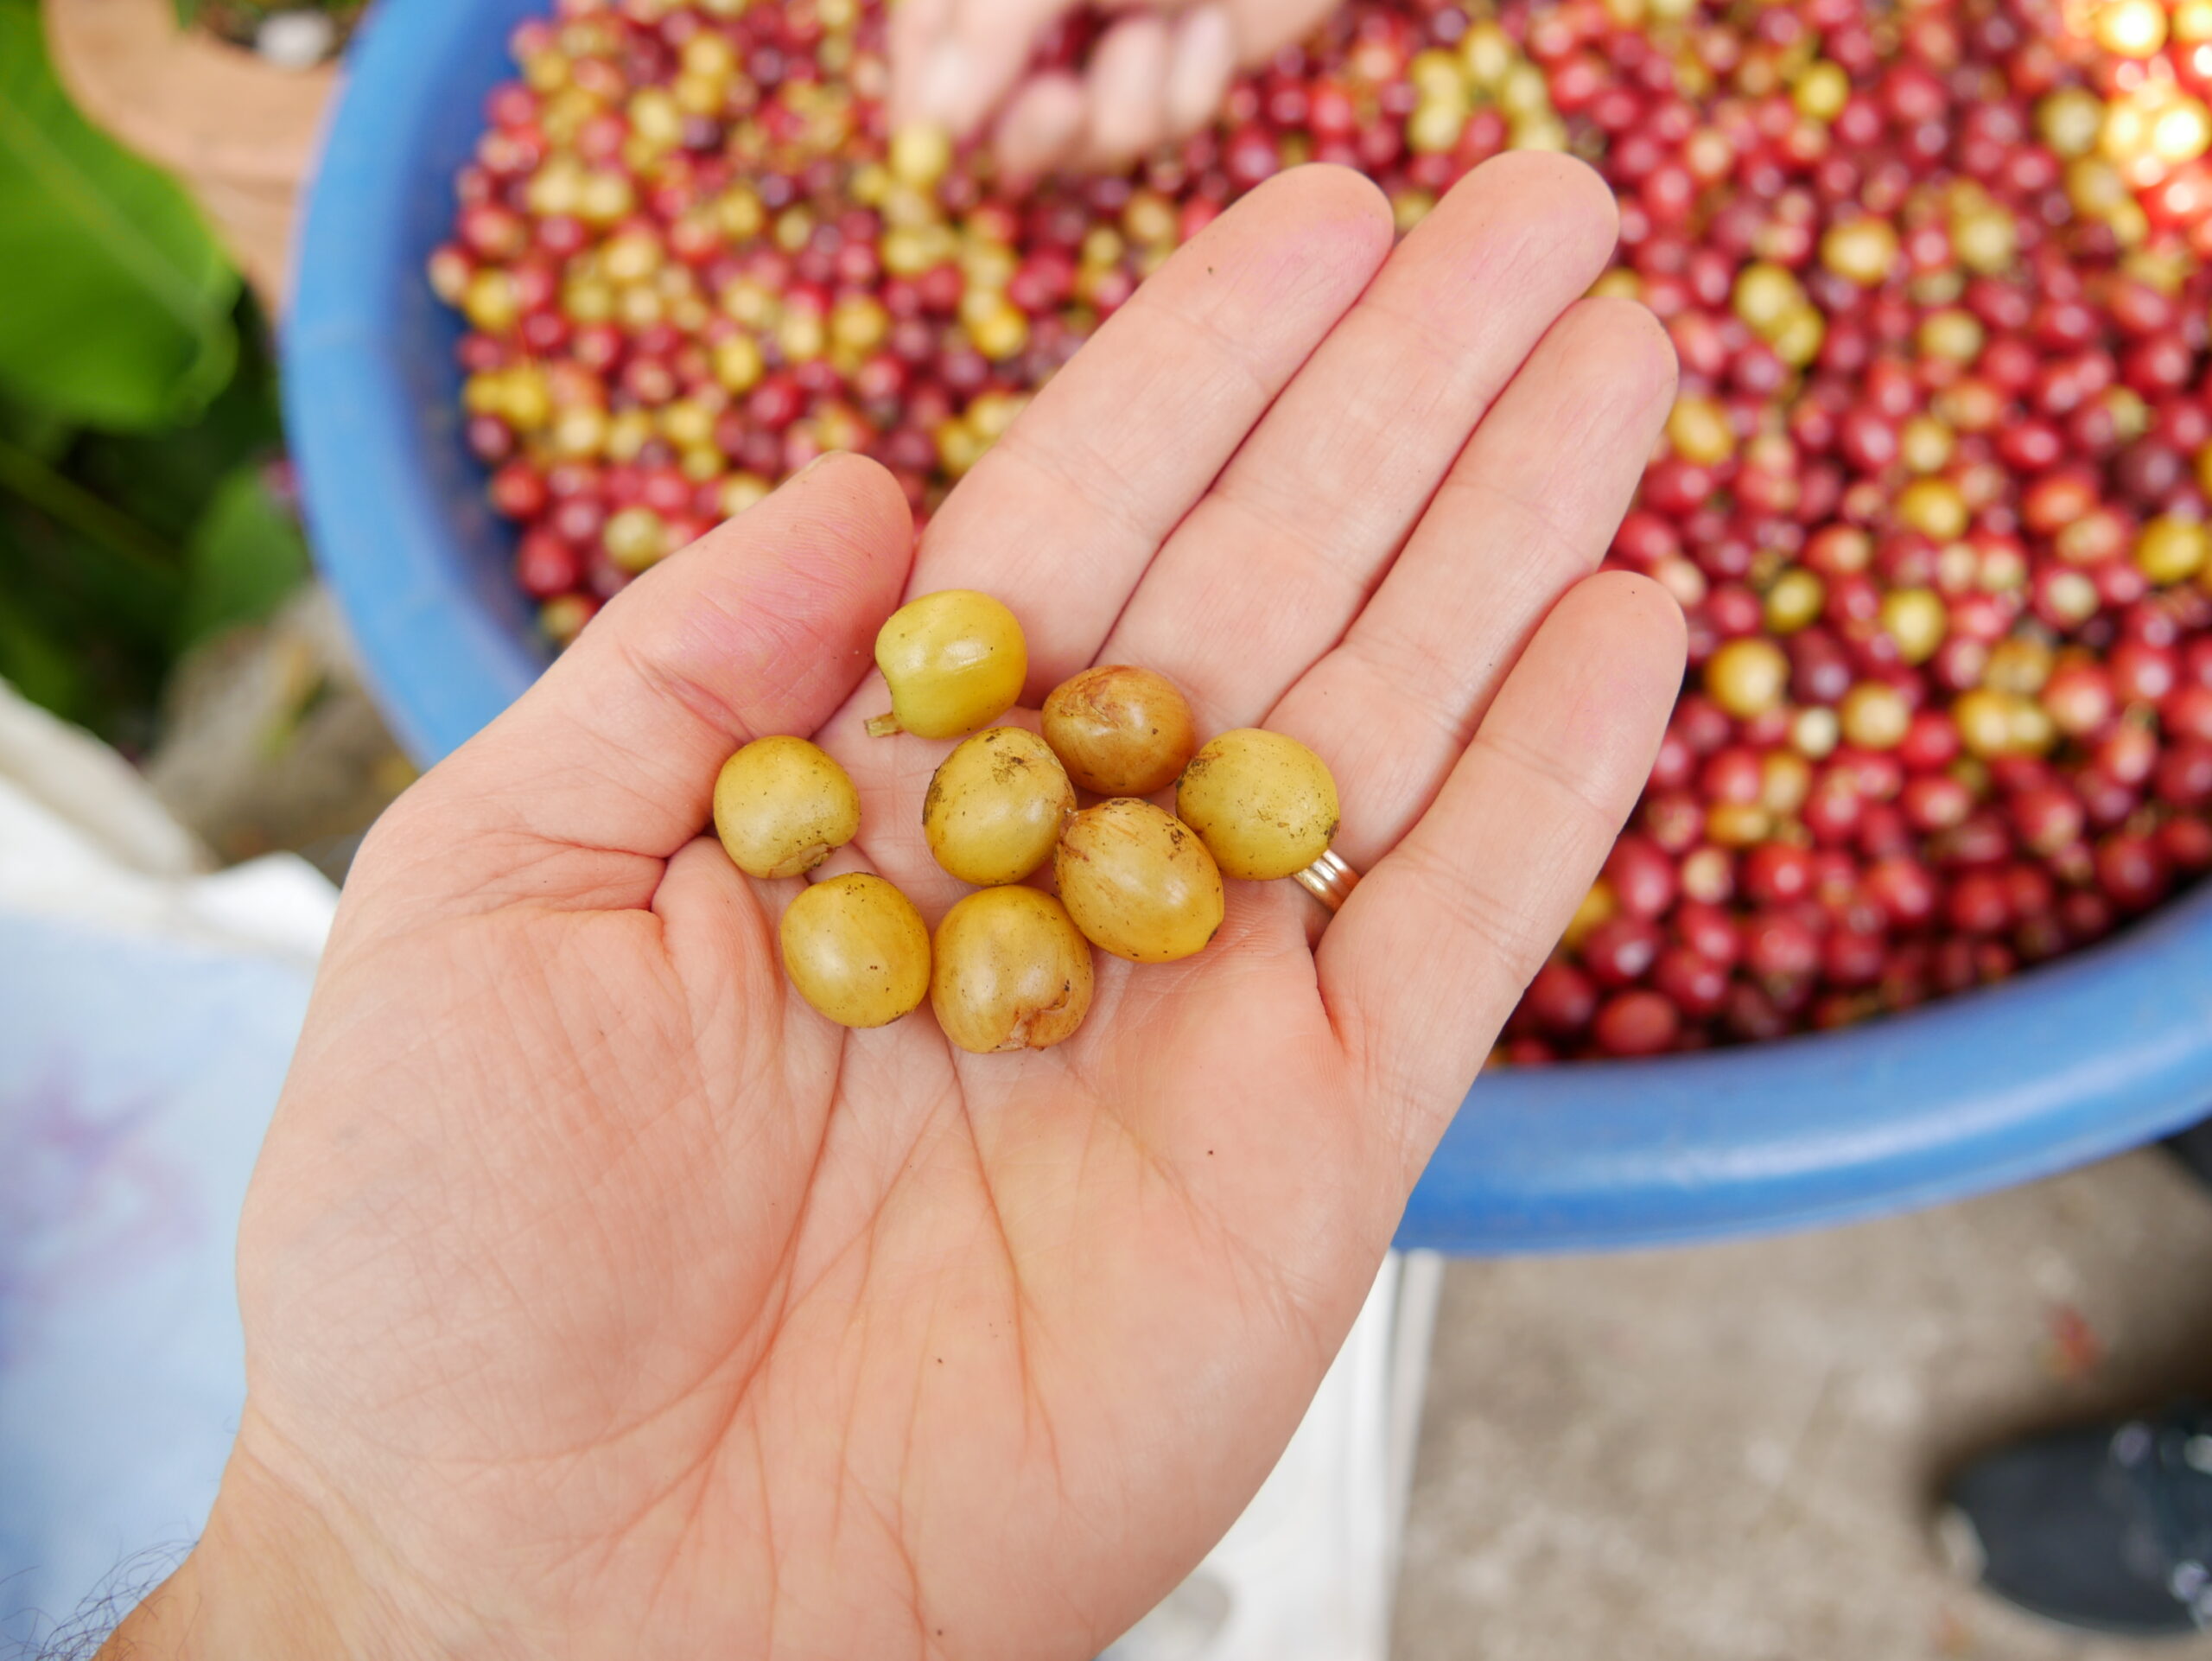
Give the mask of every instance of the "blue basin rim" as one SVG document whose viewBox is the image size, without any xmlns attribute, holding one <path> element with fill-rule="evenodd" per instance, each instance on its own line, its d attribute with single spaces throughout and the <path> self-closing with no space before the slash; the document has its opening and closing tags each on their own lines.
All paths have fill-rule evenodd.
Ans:
<svg viewBox="0 0 2212 1661">
<path fill-rule="evenodd" d="M 1690 1058 L 1492 1073 L 1480 1081 L 1451 1127 L 1404 1217 L 1400 1243 L 1467 1253 L 1605 1248 L 1742 1235 L 1887 1212 L 2013 1183 L 2130 1148 L 2183 1125 L 2212 1103 L 2212 892 L 2199 892 L 2111 942 L 2005 984 L 1857 1029 Z M 507 71 L 505 36 L 541 0 L 385 0 L 354 54 L 306 216 L 297 291 L 285 336 L 287 410 L 315 542 L 385 710 L 410 751 L 427 763 L 459 745 L 528 685 L 546 659 L 508 576 L 510 538 L 481 503 L 481 476 L 460 444 L 451 347 L 458 328 L 430 296 L 420 273 L 449 221 L 450 179 L 480 130 L 482 94 Z"/>
</svg>

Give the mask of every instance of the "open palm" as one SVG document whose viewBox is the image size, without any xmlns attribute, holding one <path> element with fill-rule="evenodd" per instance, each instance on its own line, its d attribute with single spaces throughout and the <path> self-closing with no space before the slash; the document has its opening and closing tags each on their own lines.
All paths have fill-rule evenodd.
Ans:
<svg viewBox="0 0 2212 1661">
<path fill-rule="evenodd" d="M 1393 251 L 1388 207 L 1355 175 L 1305 169 L 1265 186 L 1176 257 L 1039 398 L 932 522 L 917 557 L 899 490 L 868 461 L 833 457 L 633 585 L 524 700 L 395 806 L 361 853 L 249 1204 L 240 1251 L 251 1399 L 210 1541 L 317 1541 L 326 1616 L 348 1649 L 494 1656 L 1085 1657 L 1135 1619 L 1202 1555 L 1267 1473 L 1357 1309 L 1413 1182 L 1516 997 L 1594 872 L 1644 776 L 1681 671 L 1681 629 L 1671 601 L 1639 578 L 1592 576 L 1671 396 L 1672 356 L 1646 313 L 1581 295 L 1611 250 L 1611 207 L 1595 175 L 1557 156 L 1511 156 L 1480 169 Z M 835 1028 L 784 985 L 775 925 L 800 882 L 746 880 L 702 832 L 717 764 L 752 735 L 817 732 L 861 786 L 863 834 L 823 870 L 878 869 L 936 919 L 956 894 L 920 842 L 919 799 L 945 745 L 860 734 L 886 698 L 868 649 L 899 597 L 953 585 L 1001 595 L 1028 631 L 1028 702 L 1094 660 L 1150 665 L 1189 690 L 1203 731 L 1263 723 L 1306 739 L 1332 764 L 1344 803 L 1339 848 L 1368 877 L 1332 923 L 1296 885 L 1231 883 L 1224 931 L 1195 958 L 1149 968 L 1104 958 L 1086 1026 L 1052 1052 L 973 1057 L 950 1049 L 926 1010 L 879 1031 Z"/>
</svg>

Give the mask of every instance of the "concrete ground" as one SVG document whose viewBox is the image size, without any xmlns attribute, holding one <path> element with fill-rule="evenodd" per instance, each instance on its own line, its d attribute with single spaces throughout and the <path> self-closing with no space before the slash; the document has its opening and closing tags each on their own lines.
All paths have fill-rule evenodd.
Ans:
<svg viewBox="0 0 2212 1661">
<path fill-rule="evenodd" d="M 1457 1263 L 1447 1273 L 1411 1509 L 1395 1648 L 1401 1661 L 2212 1661 L 2212 1639 L 2152 1646 L 2085 1641 L 2012 1614 L 1947 1574 L 1930 1530 L 1931 1496 L 1959 1459 L 2013 1435 L 2212 1389 L 2212 1200 L 2161 1154 L 2145 1152 L 2028 1187 L 1932 1212 L 1793 1238 L 1615 1257 Z"/>
</svg>

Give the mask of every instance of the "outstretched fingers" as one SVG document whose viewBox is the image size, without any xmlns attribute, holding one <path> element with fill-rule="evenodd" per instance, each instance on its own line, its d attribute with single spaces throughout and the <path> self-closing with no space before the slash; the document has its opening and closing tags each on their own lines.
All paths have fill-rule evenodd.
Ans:
<svg viewBox="0 0 2212 1661">
<path fill-rule="evenodd" d="M 927 528 L 914 575 L 915 591 L 966 586 L 997 595 L 1024 620 L 1031 658 L 1030 703 L 1093 659 L 1157 552 L 1381 266 L 1392 242 L 1389 207 L 1373 183 L 1344 169 L 1307 166 L 1278 176 L 1252 193 L 1174 254 L 1049 384 L 954 491 Z"/>
<path fill-rule="evenodd" d="M 1268 714 L 1266 724 L 1306 741 L 1332 762 L 1345 812 L 1336 846 L 1357 867 L 1378 860 L 1420 817 L 1465 748 L 1529 638 L 1564 593 L 1597 568 L 1632 495 L 1674 397 L 1675 362 L 1663 330 L 1648 310 L 1625 300 L 1584 299 L 1556 322 L 1468 442 L 1389 576 L 1342 639 Z"/>
<path fill-rule="evenodd" d="M 1482 1064 L 1503 1020 L 1569 920 L 1643 788 L 1681 683 L 1684 626 L 1676 603 L 1655 582 L 1618 571 L 1591 576 L 1567 593 L 1535 633 L 1432 805 L 1397 846 L 1372 869 L 1324 934 L 1316 956 L 1323 994 L 1340 1039 L 1402 1147 L 1403 1181 L 1409 1187 Z"/>
<path fill-rule="evenodd" d="M 1220 729 L 1256 722 L 1341 635 L 1388 572 L 1474 431 L 1556 321 L 1600 272 L 1614 245 L 1617 214 L 1602 180 L 1565 156 L 1520 152 L 1487 162 L 1464 179 L 1410 234 L 1268 412 L 1211 490 L 1162 548 L 1106 642 L 1107 659 L 1157 667 L 1187 690 L 1204 725 Z"/>
</svg>

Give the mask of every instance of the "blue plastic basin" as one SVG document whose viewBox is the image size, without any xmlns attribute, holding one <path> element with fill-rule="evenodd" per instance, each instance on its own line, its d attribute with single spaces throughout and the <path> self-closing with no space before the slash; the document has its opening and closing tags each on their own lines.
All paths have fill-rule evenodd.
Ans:
<svg viewBox="0 0 2212 1661">
<path fill-rule="evenodd" d="M 2212 892 L 2199 892 L 2119 939 L 2001 986 L 1851 1031 L 1696 1057 L 1492 1074 L 1462 1109 L 1406 1213 L 1401 1242 L 1466 1253 L 1606 1247 L 1743 1234 L 1891 1212 L 2016 1182 L 2134 1146 L 2187 1123 L 2212 1101 Z M 507 572 L 512 539 L 481 502 L 482 476 L 459 442 L 454 322 L 425 286 L 423 263 L 450 223 L 452 177 L 480 131 L 483 94 L 506 73 L 505 35 L 543 0 L 384 0 L 354 58 L 309 205 L 285 353 L 288 409 L 315 542 L 389 716 L 409 748 L 427 763 L 457 746 L 526 687 L 547 659 Z"/>
</svg>

